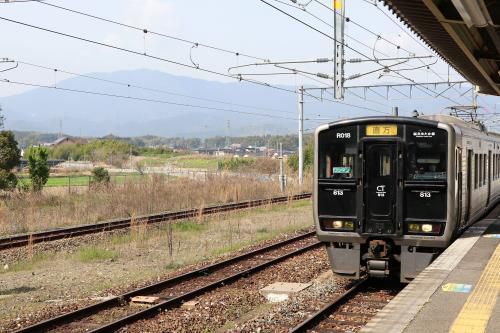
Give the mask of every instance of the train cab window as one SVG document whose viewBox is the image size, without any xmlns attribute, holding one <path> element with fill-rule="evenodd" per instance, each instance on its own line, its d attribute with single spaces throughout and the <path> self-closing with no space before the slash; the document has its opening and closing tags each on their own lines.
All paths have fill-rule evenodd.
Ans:
<svg viewBox="0 0 500 333">
<path fill-rule="evenodd" d="M 353 127 L 338 128 L 320 133 L 319 143 L 319 178 L 340 179 L 350 179 L 355 178 L 355 169 L 357 150 L 357 126 L 351 126 Z"/>
<path fill-rule="evenodd" d="M 390 176 L 391 174 L 391 156 L 389 152 L 382 152 L 379 156 L 379 176 Z"/>
<path fill-rule="evenodd" d="M 434 128 L 422 128 L 414 126 L 408 126 L 407 135 L 407 161 L 408 165 L 407 172 L 407 179 L 412 180 L 446 180 L 447 174 L 447 132 L 443 130 Z"/>
</svg>

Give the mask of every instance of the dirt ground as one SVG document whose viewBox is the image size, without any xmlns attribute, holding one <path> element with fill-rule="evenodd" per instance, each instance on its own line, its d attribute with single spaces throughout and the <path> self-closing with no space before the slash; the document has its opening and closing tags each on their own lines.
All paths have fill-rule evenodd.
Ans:
<svg viewBox="0 0 500 333">
<path fill-rule="evenodd" d="M 291 233 L 297 230 L 312 227 L 312 211 L 310 201 L 302 201 L 286 205 L 267 207 L 241 212 L 182 222 L 149 229 L 140 225 L 134 227 L 129 233 L 97 237 L 93 237 L 91 242 L 72 247 L 32 254 L 23 254 L 26 259 L 0 267 L 0 331 L 5 331 L 7 327 L 12 328 L 12 321 L 24 321 L 30 317 L 34 318 L 47 311 L 65 311 L 132 288 L 163 277 L 183 267 L 213 259 L 262 241 L 274 238 L 285 233 Z"/>
</svg>

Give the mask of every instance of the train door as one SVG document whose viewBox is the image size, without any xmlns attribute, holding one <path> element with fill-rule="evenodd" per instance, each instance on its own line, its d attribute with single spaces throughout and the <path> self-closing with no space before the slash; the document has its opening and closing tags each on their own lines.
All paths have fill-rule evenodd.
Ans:
<svg viewBox="0 0 500 333">
<path fill-rule="evenodd" d="M 469 149 L 467 151 L 467 168 L 466 199 L 465 209 L 466 209 L 464 216 L 464 226 L 468 221 L 470 217 L 471 204 L 472 186 L 472 166 L 473 154 L 473 150 Z"/>
<path fill-rule="evenodd" d="M 364 233 L 391 234 L 396 233 L 396 211 L 398 168 L 397 157 L 397 143 L 366 142 L 364 149 L 364 190 L 365 218 Z"/>
</svg>

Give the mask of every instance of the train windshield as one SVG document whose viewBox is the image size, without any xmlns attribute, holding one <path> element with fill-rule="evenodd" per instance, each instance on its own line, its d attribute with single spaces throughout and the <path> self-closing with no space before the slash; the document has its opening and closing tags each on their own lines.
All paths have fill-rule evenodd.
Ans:
<svg viewBox="0 0 500 333">
<path fill-rule="evenodd" d="M 357 151 L 357 126 L 353 126 L 349 127 L 338 128 L 320 133 L 319 143 L 319 178 L 340 179 L 351 179 L 355 177 L 355 159 Z"/>
<path fill-rule="evenodd" d="M 407 180 L 446 180 L 447 176 L 447 132 L 441 129 L 433 128 L 426 128 L 415 126 L 407 126 Z"/>
</svg>

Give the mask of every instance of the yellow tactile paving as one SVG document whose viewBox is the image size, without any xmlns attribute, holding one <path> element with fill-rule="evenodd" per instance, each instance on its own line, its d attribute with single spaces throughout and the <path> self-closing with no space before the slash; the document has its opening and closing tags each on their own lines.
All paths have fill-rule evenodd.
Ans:
<svg viewBox="0 0 500 333">
<path fill-rule="evenodd" d="M 478 282 L 450 329 L 449 333 L 478 333 L 485 332 L 488 324 L 489 319 L 494 308 L 500 291 L 500 244 L 499 244 L 486 266 Z"/>
</svg>

